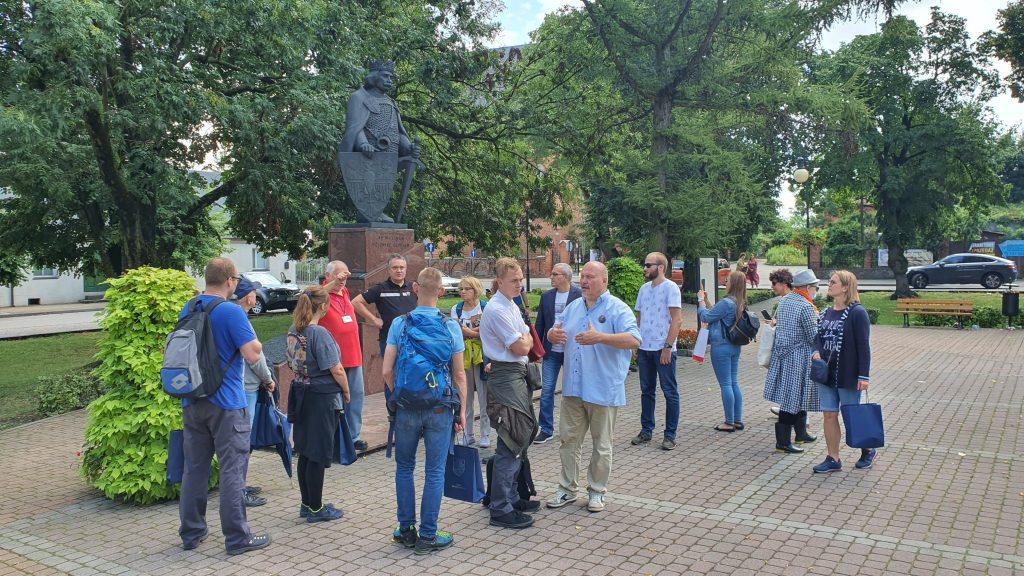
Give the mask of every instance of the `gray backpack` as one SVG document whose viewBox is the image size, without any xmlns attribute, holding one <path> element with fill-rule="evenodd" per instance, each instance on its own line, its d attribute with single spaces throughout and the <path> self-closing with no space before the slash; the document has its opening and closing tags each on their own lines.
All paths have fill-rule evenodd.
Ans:
<svg viewBox="0 0 1024 576">
<path fill-rule="evenodd" d="M 205 304 L 197 297 L 189 301 L 186 307 L 186 313 L 177 323 L 174 330 L 166 339 L 163 362 L 160 374 L 163 390 L 172 397 L 195 399 L 211 396 L 217 391 L 223 382 L 227 367 L 232 364 L 239 351 L 237 350 L 225 367 L 221 366 L 212 327 L 211 316 L 214 309 L 220 304 L 224 302 L 224 298 L 217 298 Z"/>
</svg>

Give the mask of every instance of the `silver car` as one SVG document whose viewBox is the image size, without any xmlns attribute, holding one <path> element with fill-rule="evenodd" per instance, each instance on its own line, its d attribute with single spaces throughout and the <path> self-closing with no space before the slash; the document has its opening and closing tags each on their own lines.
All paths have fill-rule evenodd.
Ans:
<svg viewBox="0 0 1024 576">
<path fill-rule="evenodd" d="M 999 288 L 1002 284 L 1015 282 L 1017 275 L 1016 264 L 1010 260 L 990 255 L 970 253 L 959 253 L 950 255 L 930 265 L 909 267 L 907 273 L 908 281 L 911 287 L 920 289 L 932 284 L 981 284 L 983 288 L 994 289 Z"/>
</svg>

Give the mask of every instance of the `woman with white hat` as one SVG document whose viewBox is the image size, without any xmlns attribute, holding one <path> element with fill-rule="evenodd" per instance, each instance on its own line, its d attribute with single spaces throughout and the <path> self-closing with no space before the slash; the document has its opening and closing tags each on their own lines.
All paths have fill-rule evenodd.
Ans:
<svg viewBox="0 0 1024 576">
<path fill-rule="evenodd" d="M 818 328 L 818 312 L 814 302 L 814 296 L 819 282 L 812 270 L 808 269 L 791 276 L 788 270 L 777 270 L 770 275 L 773 290 L 782 296 L 775 317 L 776 329 L 775 338 L 765 383 L 764 398 L 779 405 L 779 420 L 776 424 L 776 451 L 784 453 L 802 453 L 803 449 L 793 445 L 792 434 L 795 428 L 797 443 L 814 442 L 817 438 L 807 433 L 807 410 L 818 411 L 818 400 L 816 384 L 811 380 L 811 357 L 816 351 Z"/>
</svg>

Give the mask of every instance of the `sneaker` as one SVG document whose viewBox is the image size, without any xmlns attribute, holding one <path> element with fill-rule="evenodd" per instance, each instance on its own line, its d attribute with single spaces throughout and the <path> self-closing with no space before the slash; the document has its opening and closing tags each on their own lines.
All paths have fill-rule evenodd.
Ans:
<svg viewBox="0 0 1024 576">
<path fill-rule="evenodd" d="M 200 543 L 204 542 L 209 536 L 209 531 L 207 527 L 199 538 L 195 542 L 189 543 L 183 543 L 182 548 L 187 551 L 196 549 Z"/>
<path fill-rule="evenodd" d="M 454 540 L 451 533 L 438 530 L 435 534 L 434 538 L 429 539 L 417 538 L 414 545 L 416 555 L 426 555 L 436 551 L 442 550 L 451 546 Z"/>
<path fill-rule="evenodd" d="M 257 486 L 246 486 L 244 489 L 246 492 L 251 494 L 256 495 L 260 494 L 262 492 L 262 488 Z"/>
<path fill-rule="evenodd" d="M 533 442 L 533 444 L 542 444 L 547 443 L 554 436 L 550 433 L 540 431 L 536 437 Z"/>
<path fill-rule="evenodd" d="M 472 435 L 467 435 L 465 439 L 464 445 L 467 446 L 471 446 L 475 444 L 476 444 L 476 440 L 474 436 Z"/>
<path fill-rule="evenodd" d="M 602 511 L 605 509 L 604 494 L 594 493 L 589 495 L 589 501 L 587 507 L 588 511 L 593 513 Z"/>
<path fill-rule="evenodd" d="M 355 440 L 354 443 L 354 448 L 358 451 L 362 452 L 368 450 L 368 443 L 363 440 Z"/>
<path fill-rule="evenodd" d="M 227 550 L 227 554 L 232 555 L 236 555 L 264 548 L 270 545 L 272 538 L 268 533 L 263 535 L 253 536 L 244 545 L 234 549 Z"/>
<path fill-rule="evenodd" d="M 649 443 L 651 440 L 651 436 L 643 433 L 639 433 L 635 438 L 631 440 L 631 445 L 640 445 Z"/>
<path fill-rule="evenodd" d="M 670 451 L 676 449 L 676 444 L 674 440 L 665 438 L 660 446 L 662 450 Z"/>
<path fill-rule="evenodd" d="M 313 511 L 311 508 L 309 515 L 306 520 L 309 523 L 323 522 L 336 520 L 342 518 L 344 514 L 343 510 L 335 508 L 332 504 L 323 504 L 319 510 Z"/>
<path fill-rule="evenodd" d="M 773 415 L 778 416 L 780 412 L 780 407 L 776 406 L 775 406 L 769 408 L 770 411 Z"/>
<path fill-rule="evenodd" d="M 877 456 L 877 449 L 867 449 L 862 451 L 861 457 L 857 461 L 855 464 L 855 469 L 870 469 Z"/>
<path fill-rule="evenodd" d="M 520 529 L 529 527 L 533 525 L 534 521 L 533 516 L 514 510 L 510 512 L 499 516 L 491 516 L 490 521 L 490 525 L 503 528 Z"/>
<path fill-rule="evenodd" d="M 299 518 L 308 518 L 312 514 L 312 510 L 306 505 L 300 503 Z"/>
<path fill-rule="evenodd" d="M 513 503 L 513 509 L 523 512 L 533 512 L 539 510 L 541 503 L 540 501 L 536 501 L 525 499 L 521 499 Z"/>
<path fill-rule="evenodd" d="M 403 529 L 396 527 L 393 533 L 393 539 L 394 543 L 401 545 L 407 548 L 413 548 L 416 546 L 418 538 L 416 526 L 414 525 Z"/>
<path fill-rule="evenodd" d="M 553 509 L 562 507 L 573 502 L 578 498 L 574 493 L 572 495 L 560 489 L 546 502 L 546 506 Z"/>
<path fill-rule="evenodd" d="M 267 499 L 256 495 L 250 492 L 244 492 L 244 503 L 246 507 L 256 507 L 261 506 L 267 503 Z"/>
<path fill-rule="evenodd" d="M 482 448 L 486 448 L 490 447 L 491 442 L 490 441 L 489 436 L 481 436 L 479 446 Z"/>
<path fill-rule="evenodd" d="M 842 470 L 842 465 L 841 461 L 833 459 L 831 456 L 826 456 L 826 459 L 821 463 L 813 467 L 813 473 L 829 473 Z"/>
</svg>

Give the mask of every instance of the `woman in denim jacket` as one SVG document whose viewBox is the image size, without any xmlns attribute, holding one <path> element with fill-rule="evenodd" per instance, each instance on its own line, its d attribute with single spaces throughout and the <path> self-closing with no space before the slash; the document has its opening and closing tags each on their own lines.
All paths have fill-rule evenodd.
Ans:
<svg viewBox="0 0 1024 576">
<path fill-rule="evenodd" d="M 725 331 L 735 325 L 741 312 L 746 305 L 746 275 L 738 270 L 730 273 L 726 281 L 727 296 L 711 307 L 707 295 L 703 290 L 698 292 L 698 300 L 699 304 L 698 317 L 704 327 L 709 328 L 709 342 L 711 346 L 711 362 L 720 387 L 725 417 L 724 423 L 716 425 L 713 429 L 723 432 L 732 432 L 745 429 L 742 420 L 742 393 L 737 383 L 738 365 L 741 348 L 728 340 Z"/>
</svg>

